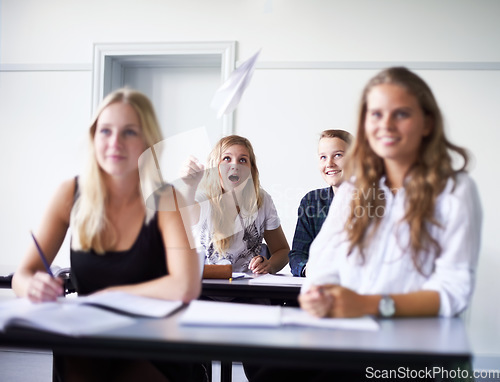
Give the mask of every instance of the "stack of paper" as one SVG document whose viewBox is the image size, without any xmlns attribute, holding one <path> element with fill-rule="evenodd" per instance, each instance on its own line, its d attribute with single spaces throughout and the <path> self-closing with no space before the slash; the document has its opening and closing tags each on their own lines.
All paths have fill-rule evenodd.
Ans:
<svg viewBox="0 0 500 382">
<path fill-rule="evenodd" d="M 183 314 L 180 320 L 181 324 L 189 325 L 212 326 L 245 326 L 268 327 L 275 327 L 280 325 L 280 321 L 281 311 L 280 306 L 275 306 L 251 304 L 243 304 L 220 302 L 197 300 L 191 302 L 187 309 Z"/>
</svg>

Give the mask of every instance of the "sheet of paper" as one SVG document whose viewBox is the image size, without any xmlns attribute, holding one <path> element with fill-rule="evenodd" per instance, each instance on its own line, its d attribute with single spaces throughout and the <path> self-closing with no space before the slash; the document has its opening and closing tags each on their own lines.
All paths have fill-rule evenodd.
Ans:
<svg viewBox="0 0 500 382">
<path fill-rule="evenodd" d="M 260 50 L 252 56 L 231 73 L 230 77 L 218 88 L 212 100 L 211 107 L 212 108 L 217 111 L 217 116 L 219 119 L 222 115 L 231 113 L 237 107 L 244 92 L 251 80 L 260 51 Z"/>
<path fill-rule="evenodd" d="M 364 317 L 344 319 L 334 318 L 317 318 L 310 315 L 306 312 L 296 307 L 286 307 L 266 305 L 248 304 L 244 304 L 225 302 L 203 301 L 197 300 L 192 301 L 179 320 L 182 325 L 214 326 L 257 327 L 302 326 L 328 329 L 351 330 L 359 330 L 374 331 L 379 329 L 378 323 L 372 318 L 368 316 Z"/>
<path fill-rule="evenodd" d="M 311 326 L 315 327 L 335 329 L 354 330 L 359 330 L 374 331 L 379 330 L 379 324 L 371 317 L 367 316 L 356 318 L 318 318 L 311 315 L 300 308 L 290 307 L 286 307 L 282 309 L 282 316 L 281 320 L 283 325 Z"/>
<path fill-rule="evenodd" d="M 251 281 L 250 279 L 249 284 L 260 285 L 288 285 L 301 286 L 305 282 L 305 278 L 299 277 L 294 277 L 290 275 L 274 274 L 266 274 L 259 276 L 255 276 Z"/>
<path fill-rule="evenodd" d="M 238 272 L 232 272 L 232 279 L 242 279 L 248 277 L 252 277 L 246 273 Z"/>
<path fill-rule="evenodd" d="M 181 318 L 180 323 L 184 325 L 213 326 L 222 326 L 226 327 L 231 326 L 254 327 L 276 327 L 280 326 L 280 306 L 261 305 L 253 304 L 245 304 L 196 300 L 191 302 Z"/>
<path fill-rule="evenodd" d="M 64 303 L 75 304 L 85 304 L 105 307 L 127 314 L 138 316 L 151 317 L 156 318 L 165 317 L 177 310 L 183 305 L 182 301 L 171 301 L 144 297 L 122 292 L 106 292 L 87 296 L 70 299 L 66 299 Z"/>
</svg>

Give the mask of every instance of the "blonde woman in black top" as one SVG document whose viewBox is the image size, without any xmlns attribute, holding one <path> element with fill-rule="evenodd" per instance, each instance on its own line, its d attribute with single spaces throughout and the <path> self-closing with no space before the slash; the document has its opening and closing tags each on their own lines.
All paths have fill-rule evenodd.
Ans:
<svg viewBox="0 0 500 382">
<path fill-rule="evenodd" d="M 58 189 L 45 214 L 36 235 L 49 263 L 53 261 L 69 229 L 72 235 L 71 246 L 71 267 L 78 292 L 83 294 L 115 290 L 148 297 L 188 302 L 198 297 L 201 285 L 197 254 L 190 247 L 179 212 L 174 207 L 169 211 L 155 211 L 146 208 L 141 192 L 138 160 L 142 153 L 162 139 L 153 107 L 149 99 L 141 93 L 130 89 L 120 89 L 107 96 L 98 110 L 89 130 L 89 154 L 86 169 L 82 176 L 65 181 Z M 143 360 L 130 361 L 56 356 L 55 377 L 65 381 L 136 380 L 161 381 L 183 380 L 193 377 L 188 369 L 178 365 L 170 367 Z M 18 296 L 27 297 L 34 302 L 53 301 L 63 293 L 61 280 L 50 276 L 46 273 L 34 243 L 30 243 L 27 254 L 13 277 L 13 289 Z M 164 192 L 163 202 L 175 207 L 177 201 L 174 192 Z"/>
</svg>

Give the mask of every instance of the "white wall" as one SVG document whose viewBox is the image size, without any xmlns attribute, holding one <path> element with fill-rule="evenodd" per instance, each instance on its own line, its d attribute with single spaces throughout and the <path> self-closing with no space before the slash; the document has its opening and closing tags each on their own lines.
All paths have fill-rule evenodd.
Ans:
<svg viewBox="0 0 500 382">
<path fill-rule="evenodd" d="M 483 243 L 471 324 L 479 333 L 500 332 L 500 312 L 497 304 L 491 304 L 489 295 L 500 292 L 500 283 L 495 273 L 500 267 L 500 243 L 495 236 L 500 207 L 496 201 L 498 170 L 495 165 L 500 133 L 497 111 L 500 100 L 500 22 L 500 2 L 495 0 L 417 0 L 357 0 L 352 1 L 330 0 L 185 0 L 146 0 L 139 2 L 132 0 L 3 0 L 0 5 L 0 174 L 2 181 L 0 204 L 0 266 L 15 268 L 29 241 L 29 229 L 36 227 L 53 190 L 60 181 L 77 173 L 84 153 L 83 142 L 90 116 L 93 43 L 112 42 L 238 41 L 237 60 L 243 60 L 262 47 L 259 65 L 235 115 L 235 132 L 251 139 L 256 150 L 263 185 L 274 196 L 289 242 L 293 235 L 296 209 L 301 196 L 309 189 L 323 186 L 316 167 L 315 154 L 317 134 L 325 128 L 344 128 L 352 132 L 360 89 L 375 70 L 314 69 L 314 64 L 329 62 L 401 62 L 494 63 L 494 70 L 418 70 L 434 90 L 446 116 L 449 136 L 455 143 L 468 147 L 476 158 L 471 173 L 478 183 L 484 208 Z M 56 262 L 66 266 L 66 252 L 60 254 Z"/>
</svg>

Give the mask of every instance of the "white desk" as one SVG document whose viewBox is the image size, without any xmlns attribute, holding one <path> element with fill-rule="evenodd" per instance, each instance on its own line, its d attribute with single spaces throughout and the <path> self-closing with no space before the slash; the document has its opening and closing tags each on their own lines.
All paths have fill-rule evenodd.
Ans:
<svg viewBox="0 0 500 382">
<path fill-rule="evenodd" d="M 398 366 L 421 367 L 428 365 L 451 368 L 468 363 L 471 359 L 471 350 L 462 320 L 457 318 L 451 319 L 430 318 L 426 319 L 394 319 L 381 321 L 381 330 L 376 332 L 354 331 L 345 331 L 298 327 L 266 328 L 224 328 L 181 326 L 177 323 L 182 311 L 166 319 L 138 319 L 133 325 L 95 335 L 80 338 L 59 336 L 46 333 L 15 329 L 0 334 L 0 346 L 49 349 L 70 354 L 118 357 L 198 361 L 220 360 L 224 362 L 239 361 L 279 367 L 294 365 L 306 367 L 334 369 L 340 365 L 355 370 L 365 369 L 369 366 L 380 369 Z"/>
</svg>

